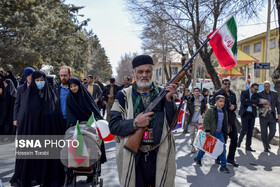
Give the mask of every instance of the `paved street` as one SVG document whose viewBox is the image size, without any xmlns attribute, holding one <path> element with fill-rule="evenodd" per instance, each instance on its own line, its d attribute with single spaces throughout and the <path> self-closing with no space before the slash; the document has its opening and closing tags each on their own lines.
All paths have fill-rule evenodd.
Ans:
<svg viewBox="0 0 280 187">
<path fill-rule="evenodd" d="M 237 151 L 236 160 L 240 165 L 237 169 L 230 165 L 228 167 L 231 172 L 230 174 L 219 173 L 219 166 L 215 164 L 213 159 L 206 155 L 204 157 L 202 161 L 203 167 L 195 166 L 193 159 L 195 155 L 190 153 L 190 147 L 187 142 L 189 141 L 188 133 L 186 136 L 180 132 L 175 132 L 174 134 L 176 139 L 177 149 L 177 164 L 176 183 L 176 187 L 181 187 L 190 186 L 194 187 L 213 186 L 217 187 L 230 186 L 270 186 L 272 187 L 279 186 L 280 180 L 279 173 L 280 175 L 280 149 L 276 146 L 272 146 L 272 153 L 264 153 L 263 150 L 262 144 L 258 139 L 253 139 L 253 143 L 252 148 L 258 150 L 254 153 L 246 152 L 243 144 Z M 119 186 L 117 175 L 115 156 L 115 142 L 106 143 L 107 156 L 108 162 L 102 166 L 102 179 L 103 177 L 105 187 L 115 187 Z M 0 177 L 5 186 L 10 186 L 9 181 L 14 171 L 13 143 L 8 144 L 0 144 Z M 91 186 L 89 185 L 83 185 L 78 182 L 78 186 Z M 77 180 L 84 180 L 86 177 L 81 177 Z"/>
</svg>

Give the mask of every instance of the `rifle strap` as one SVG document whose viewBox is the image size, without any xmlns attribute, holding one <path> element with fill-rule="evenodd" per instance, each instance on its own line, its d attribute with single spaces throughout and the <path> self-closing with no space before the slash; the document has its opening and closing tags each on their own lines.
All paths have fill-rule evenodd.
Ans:
<svg viewBox="0 0 280 187">
<path fill-rule="evenodd" d="M 141 149 L 141 146 L 140 149 L 143 152 L 148 152 L 154 150 L 160 146 L 165 140 L 171 132 L 174 127 L 176 126 L 178 119 L 178 118 L 182 105 L 185 94 L 184 92 L 182 98 L 181 96 L 181 101 L 179 106 L 173 119 L 172 124 L 171 122 L 170 128 L 165 136 L 160 143 L 155 146 L 151 147 L 153 148 Z"/>
</svg>

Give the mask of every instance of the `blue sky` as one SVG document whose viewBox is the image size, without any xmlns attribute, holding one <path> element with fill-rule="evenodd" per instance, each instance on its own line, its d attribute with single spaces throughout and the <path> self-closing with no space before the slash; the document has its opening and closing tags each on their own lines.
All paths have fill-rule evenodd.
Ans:
<svg viewBox="0 0 280 187">
<path fill-rule="evenodd" d="M 94 33 L 98 36 L 101 42 L 101 45 L 105 48 L 106 52 L 114 71 L 114 74 L 116 74 L 115 69 L 122 55 L 126 53 L 133 52 L 138 52 L 139 54 L 142 52 L 141 47 L 141 41 L 138 37 L 140 31 L 140 27 L 134 24 L 129 15 L 125 10 L 125 6 L 123 0 L 67 0 L 65 4 L 73 4 L 79 6 L 86 6 L 78 13 L 84 15 L 84 19 L 89 18 L 92 20 L 88 23 L 87 30 L 92 29 Z"/>
<path fill-rule="evenodd" d="M 92 20 L 88 23 L 87 30 L 92 29 L 95 34 L 99 37 L 101 44 L 105 49 L 108 57 L 113 68 L 113 71 L 116 76 L 116 72 L 115 70 L 122 55 L 126 53 L 133 52 L 138 52 L 138 54 L 142 54 L 141 45 L 141 41 L 138 36 L 141 30 L 141 26 L 134 24 L 128 12 L 125 11 L 125 0 L 66 0 L 66 4 L 73 4 L 79 6 L 86 6 L 78 13 L 84 15 L 84 18 L 79 18 L 82 19 L 90 18 Z M 238 40 L 240 40 L 266 31 L 267 10 L 267 6 L 264 6 L 263 11 L 261 11 L 260 17 L 255 19 L 248 22 L 242 22 L 242 20 L 237 20 L 238 32 Z M 276 15 L 277 20 L 277 15 L 274 10 L 271 16 L 271 20 L 273 21 Z M 276 27 L 277 23 L 273 22 L 271 24 L 271 29 Z M 274 4 L 272 0 L 272 8 Z"/>
</svg>

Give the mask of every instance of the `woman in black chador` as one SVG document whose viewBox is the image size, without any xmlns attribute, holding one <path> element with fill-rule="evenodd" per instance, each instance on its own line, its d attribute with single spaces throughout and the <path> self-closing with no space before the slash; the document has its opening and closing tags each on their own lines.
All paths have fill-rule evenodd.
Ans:
<svg viewBox="0 0 280 187">
<path fill-rule="evenodd" d="M 1 110 L 0 121 L 0 135 L 15 135 L 16 129 L 13 125 L 13 111 L 14 103 L 16 96 L 16 92 L 17 92 L 11 79 L 5 79 L 4 84 L 4 88 L 2 92 L 2 95 L 0 95 L 0 106 Z"/>
<path fill-rule="evenodd" d="M 32 73 L 32 79 L 31 84 L 23 94 L 23 98 L 20 105 L 20 110 L 18 114 L 18 135 L 62 135 L 63 133 L 62 119 L 58 100 L 55 94 L 48 84 L 45 74 L 39 70 Z M 17 159 L 16 161 L 15 172 L 11 180 L 11 184 L 16 186 L 27 187 L 38 185 L 43 186 L 48 186 L 53 187 L 62 186 L 64 181 L 64 169 L 59 159 L 38 159 L 34 160 L 28 159 Z"/>
<path fill-rule="evenodd" d="M 17 81 L 12 72 L 13 71 L 8 71 L 7 70 L 5 79 L 10 79 L 13 83 L 15 88 L 19 87 L 18 86 L 18 85 Z"/>
<path fill-rule="evenodd" d="M 82 121 L 87 121 L 90 117 L 92 113 L 94 114 L 94 118 L 97 120 L 102 119 L 100 112 L 96 104 L 87 90 L 81 83 L 78 78 L 73 77 L 69 79 L 69 83 L 68 83 L 70 90 L 66 100 L 66 111 L 68 123 L 72 126 L 76 124 L 77 120 L 81 122 Z M 105 151 L 104 143 L 102 141 L 101 148 L 102 153 L 101 158 L 101 163 L 103 163 L 107 161 Z"/>
</svg>

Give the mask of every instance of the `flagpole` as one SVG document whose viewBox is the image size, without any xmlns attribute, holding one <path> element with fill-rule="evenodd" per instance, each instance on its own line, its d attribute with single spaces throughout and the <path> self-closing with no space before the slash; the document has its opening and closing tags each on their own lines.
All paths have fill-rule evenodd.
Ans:
<svg viewBox="0 0 280 187">
<path fill-rule="evenodd" d="M 212 37 L 214 37 L 217 32 L 231 19 L 235 16 L 234 15 L 229 18 L 218 28 L 216 30 L 209 38 L 212 39 Z"/>
</svg>

